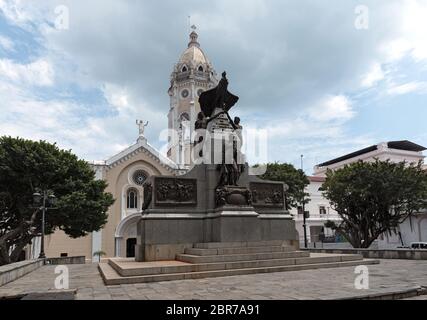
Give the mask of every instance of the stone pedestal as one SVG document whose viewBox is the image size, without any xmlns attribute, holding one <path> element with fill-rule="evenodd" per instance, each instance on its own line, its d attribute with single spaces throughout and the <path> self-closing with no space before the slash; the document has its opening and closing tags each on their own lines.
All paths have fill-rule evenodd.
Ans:
<svg viewBox="0 0 427 320">
<path fill-rule="evenodd" d="M 136 248 L 136 261 L 145 261 L 173 260 L 177 254 L 183 253 L 185 249 L 193 247 L 193 243 L 218 242 L 248 242 L 278 240 L 286 240 L 297 245 L 298 237 L 293 219 L 287 215 L 258 214 L 254 211 L 223 211 L 206 215 L 188 214 L 144 215 L 138 224 L 138 242 Z"/>
</svg>

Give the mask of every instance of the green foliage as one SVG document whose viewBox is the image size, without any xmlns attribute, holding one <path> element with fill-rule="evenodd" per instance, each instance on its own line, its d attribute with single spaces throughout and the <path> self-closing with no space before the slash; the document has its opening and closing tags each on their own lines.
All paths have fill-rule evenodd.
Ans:
<svg viewBox="0 0 427 320">
<path fill-rule="evenodd" d="M 409 165 L 405 163 L 393 163 L 389 161 L 381 161 L 377 160 L 373 162 L 359 162 L 351 164 L 335 171 L 328 170 L 326 180 L 322 187 L 324 196 L 329 200 L 332 206 L 342 218 L 342 222 L 338 226 L 335 222 L 329 221 L 324 225 L 340 232 L 355 248 L 368 248 L 382 233 L 395 231 L 399 224 L 415 212 L 427 207 L 427 173 L 422 169 L 421 162 L 417 165 Z"/>
<path fill-rule="evenodd" d="M 303 203 L 301 202 L 307 203 L 310 201 L 309 194 L 304 191 L 310 182 L 305 174 L 303 170 L 297 170 L 293 165 L 284 163 L 276 163 L 267 163 L 267 169 L 265 174 L 260 177 L 260 178 L 268 180 L 277 181 L 281 181 L 287 184 L 289 188 L 287 192 L 287 201 L 288 207 L 294 208 Z"/>
<path fill-rule="evenodd" d="M 93 256 L 99 256 L 97 257 L 106 256 L 106 253 L 103 251 L 97 251 L 95 252 L 94 252 Z"/>
<path fill-rule="evenodd" d="M 103 251 L 97 251 L 93 253 L 94 258 L 95 257 L 98 257 L 99 261 L 101 261 L 101 257 L 104 256 L 108 255 Z"/>
<path fill-rule="evenodd" d="M 51 234 L 58 228 L 73 238 L 82 237 L 93 231 L 99 231 L 107 222 L 107 211 L 114 201 L 112 195 L 104 192 L 107 186 L 105 181 L 95 180 L 94 172 L 87 162 L 80 160 L 69 151 L 60 150 L 56 145 L 42 141 L 38 142 L 8 137 L 0 137 L 0 265 L 16 261 L 17 257 L 22 249 L 37 235 L 41 228 L 41 213 L 33 205 L 33 193 L 38 190 L 51 190 L 58 199 L 57 210 L 48 211 L 46 218 L 46 233 Z M 12 247 L 16 253 L 7 254 Z"/>
</svg>

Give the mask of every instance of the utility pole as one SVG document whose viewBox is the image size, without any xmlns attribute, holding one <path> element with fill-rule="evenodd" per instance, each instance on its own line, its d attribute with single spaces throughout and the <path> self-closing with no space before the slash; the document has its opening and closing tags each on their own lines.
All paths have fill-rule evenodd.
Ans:
<svg viewBox="0 0 427 320">
<path fill-rule="evenodd" d="M 304 240 L 304 246 L 307 250 L 308 246 L 307 235 L 306 221 L 305 202 L 305 194 L 304 196 L 305 191 L 303 187 L 302 205 L 303 221 Z M 301 155 L 301 170 L 304 171 L 303 160 L 304 155 Z"/>
</svg>

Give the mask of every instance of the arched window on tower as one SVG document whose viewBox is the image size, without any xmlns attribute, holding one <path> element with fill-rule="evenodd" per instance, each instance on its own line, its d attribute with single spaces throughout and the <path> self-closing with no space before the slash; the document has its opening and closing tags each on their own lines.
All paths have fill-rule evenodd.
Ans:
<svg viewBox="0 0 427 320">
<path fill-rule="evenodd" d="M 199 66 L 198 71 L 200 72 L 204 72 L 204 70 L 202 66 Z"/>
<path fill-rule="evenodd" d="M 182 68 L 182 72 L 187 72 L 188 70 L 186 66 L 183 66 Z"/>
<path fill-rule="evenodd" d="M 127 208 L 130 209 L 137 209 L 138 207 L 138 192 L 136 189 L 132 188 L 127 191 Z"/>
</svg>

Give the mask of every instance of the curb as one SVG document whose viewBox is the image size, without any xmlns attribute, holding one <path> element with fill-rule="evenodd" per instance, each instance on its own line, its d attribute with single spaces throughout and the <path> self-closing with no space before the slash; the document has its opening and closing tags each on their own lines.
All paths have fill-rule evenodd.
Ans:
<svg viewBox="0 0 427 320">
<path fill-rule="evenodd" d="M 370 294 L 350 297 L 334 299 L 332 300 L 399 300 L 419 296 L 423 295 L 427 295 L 427 286 L 418 286 L 411 288 L 407 289 L 388 292 L 382 293 Z"/>
<path fill-rule="evenodd" d="M 77 293 L 77 289 L 72 289 L 70 290 L 54 290 L 35 292 L 26 292 L 21 294 L 17 294 L 8 296 L 0 296 L 0 300 L 38 300 L 74 300 Z"/>
</svg>

